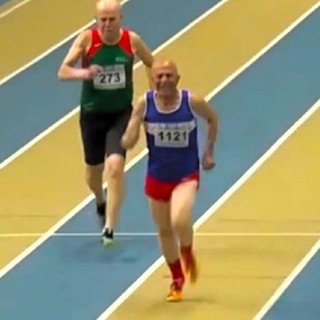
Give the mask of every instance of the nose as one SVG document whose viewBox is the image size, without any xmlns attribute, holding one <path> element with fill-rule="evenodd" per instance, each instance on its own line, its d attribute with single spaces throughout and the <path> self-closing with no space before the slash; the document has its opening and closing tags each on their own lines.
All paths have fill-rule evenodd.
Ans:
<svg viewBox="0 0 320 320">
<path fill-rule="evenodd" d="M 168 79 L 167 75 L 163 75 L 161 78 L 161 81 L 165 82 L 165 81 L 169 80 Z"/>
<path fill-rule="evenodd" d="M 112 22 L 110 20 L 106 20 L 105 25 L 106 26 L 108 27 L 111 26 Z"/>
</svg>

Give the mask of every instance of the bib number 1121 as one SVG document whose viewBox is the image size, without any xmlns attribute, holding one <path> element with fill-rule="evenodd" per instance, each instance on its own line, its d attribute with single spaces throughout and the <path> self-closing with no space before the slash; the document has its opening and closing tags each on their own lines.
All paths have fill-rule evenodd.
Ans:
<svg viewBox="0 0 320 320">
<path fill-rule="evenodd" d="M 188 132 L 185 130 L 182 131 L 178 130 L 161 130 L 157 132 L 156 131 L 155 139 L 155 143 L 157 146 L 172 147 L 184 147 L 188 146 Z"/>
</svg>

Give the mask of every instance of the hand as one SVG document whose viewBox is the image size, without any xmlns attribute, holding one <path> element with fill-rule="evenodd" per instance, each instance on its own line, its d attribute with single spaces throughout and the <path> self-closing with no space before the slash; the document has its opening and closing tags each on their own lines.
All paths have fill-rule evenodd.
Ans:
<svg viewBox="0 0 320 320">
<path fill-rule="evenodd" d="M 202 162 L 202 166 L 204 170 L 208 170 L 213 168 L 215 165 L 215 161 L 213 155 L 206 150 L 203 155 Z"/>
<path fill-rule="evenodd" d="M 133 140 L 129 138 L 128 134 L 125 133 L 122 137 L 121 140 L 121 145 L 123 149 L 128 150 L 132 149 L 134 146 L 134 141 L 131 141 Z"/>
<path fill-rule="evenodd" d="M 97 74 L 103 71 L 103 67 L 102 67 L 98 65 L 92 65 L 87 69 L 86 70 L 86 77 L 89 81 L 90 80 L 94 79 Z"/>
<path fill-rule="evenodd" d="M 124 134 L 121 139 L 121 145 L 123 149 L 127 150 L 129 149 L 128 146 L 127 140 L 127 136 Z"/>
</svg>

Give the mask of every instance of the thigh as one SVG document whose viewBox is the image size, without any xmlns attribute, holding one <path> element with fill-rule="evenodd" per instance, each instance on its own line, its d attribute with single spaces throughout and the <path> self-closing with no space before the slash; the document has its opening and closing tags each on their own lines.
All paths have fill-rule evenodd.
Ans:
<svg viewBox="0 0 320 320">
<path fill-rule="evenodd" d="M 192 210 L 195 200 L 198 189 L 198 179 L 192 179 L 181 183 L 176 186 L 172 193 L 171 202 L 171 219 L 176 222 L 176 219 L 181 219 L 183 215 L 185 219 L 191 219 L 191 214 Z"/>
<path fill-rule="evenodd" d="M 112 121 L 112 125 L 111 123 L 107 134 L 106 141 L 106 155 L 109 156 L 113 154 L 118 154 L 124 157 L 124 159 L 126 155 L 126 151 L 122 148 L 121 143 L 121 139 L 126 129 L 130 119 L 132 111 L 132 107 L 128 107 L 128 108 L 121 112 L 117 114 L 113 114 L 109 116 Z"/>
<path fill-rule="evenodd" d="M 149 198 L 149 205 L 151 213 L 152 218 L 157 227 L 158 231 L 161 233 L 163 233 L 169 230 L 171 230 L 170 207 L 170 202 L 168 202 L 158 201 L 151 198 Z"/>
<path fill-rule="evenodd" d="M 99 115 L 95 114 L 85 113 L 80 113 L 80 126 L 81 136 L 83 147 L 85 161 L 87 165 L 93 166 L 98 165 L 104 163 L 105 153 L 105 145 L 107 130 L 107 125 Z"/>
</svg>

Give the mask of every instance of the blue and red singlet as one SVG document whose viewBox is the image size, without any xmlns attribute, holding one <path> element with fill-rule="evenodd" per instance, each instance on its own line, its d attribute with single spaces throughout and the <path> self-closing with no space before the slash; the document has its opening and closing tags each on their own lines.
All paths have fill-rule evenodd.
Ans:
<svg viewBox="0 0 320 320">
<path fill-rule="evenodd" d="M 197 125 L 197 120 L 190 105 L 190 92 L 186 90 L 180 90 L 180 100 L 176 107 L 171 112 L 162 111 L 157 107 L 155 99 L 155 91 L 151 90 L 146 93 L 146 109 L 144 118 L 148 151 L 149 151 L 147 169 L 147 173 L 145 189 L 147 195 L 155 200 L 164 201 L 168 201 L 175 186 L 185 181 L 192 180 L 199 180 L 199 155 Z"/>
</svg>

